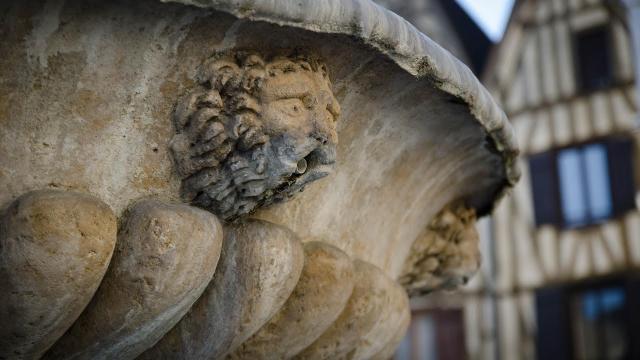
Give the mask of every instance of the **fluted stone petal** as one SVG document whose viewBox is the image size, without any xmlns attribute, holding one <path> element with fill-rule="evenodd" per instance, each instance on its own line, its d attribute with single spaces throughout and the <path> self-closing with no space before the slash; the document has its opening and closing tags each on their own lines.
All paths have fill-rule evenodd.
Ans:
<svg viewBox="0 0 640 360">
<path fill-rule="evenodd" d="M 225 353 L 233 350 L 262 327 L 282 306 L 292 292 L 298 281 L 303 267 L 304 257 L 302 244 L 294 233 L 285 228 L 268 222 L 257 220 L 248 220 L 243 223 L 225 227 L 224 242 L 220 262 L 213 279 L 203 294 L 183 319 L 152 348 L 146 351 L 139 359 L 221 359 Z"/>
<path fill-rule="evenodd" d="M 123 228 L 119 231 L 116 249 L 110 266 L 98 291 L 78 320 L 44 357 L 50 359 L 133 359 L 156 342 L 180 320 L 202 293 L 213 276 L 220 253 L 222 242 L 222 228 L 216 217 L 208 212 L 190 206 L 167 204 L 153 200 L 146 200 L 138 203 L 130 210 Z"/>
<path fill-rule="evenodd" d="M 108 206 L 92 196 L 70 192 L 53 190 L 43 190 L 25 194 L 12 203 L 0 220 L 0 359 L 37 359 L 71 326 L 91 299 L 106 271 L 116 242 L 117 224 L 115 216 Z"/>
<path fill-rule="evenodd" d="M 388 302 L 385 296 L 392 282 L 382 270 L 372 264 L 359 260 L 354 260 L 354 288 L 347 305 L 338 318 L 327 331 L 310 346 L 294 358 L 299 359 L 346 359 L 351 352 L 356 348 L 358 341 L 374 327 Z"/>
<path fill-rule="evenodd" d="M 369 360 L 379 355 L 385 355 L 392 346 L 391 353 L 399 343 L 406 331 L 410 316 L 409 298 L 403 287 L 396 282 L 390 279 L 385 292 L 383 295 L 386 303 L 382 311 L 379 315 L 376 323 L 360 340 L 354 352 L 350 355 L 349 359 Z"/>
<path fill-rule="evenodd" d="M 350 258 L 343 252 L 337 248 L 321 242 L 310 242 L 304 244 L 305 259 L 304 265 L 300 279 L 292 294 L 283 307 L 271 320 L 227 358 L 232 359 L 282 359 L 291 358 L 315 341 L 338 317 L 346 305 L 354 286 L 354 269 Z"/>
</svg>

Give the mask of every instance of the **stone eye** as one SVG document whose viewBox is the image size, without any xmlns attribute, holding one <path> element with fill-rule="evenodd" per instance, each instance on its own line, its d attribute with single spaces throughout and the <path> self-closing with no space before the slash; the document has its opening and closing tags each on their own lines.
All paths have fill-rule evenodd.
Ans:
<svg viewBox="0 0 640 360">
<path fill-rule="evenodd" d="M 302 114 L 306 108 L 302 100 L 297 98 L 290 98 L 286 99 L 278 100 L 278 104 L 281 111 L 291 116 L 298 116 Z"/>
<path fill-rule="evenodd" d="M 306 95 L 302 97 L 302 101 L 306 109 L 312 109 L 316 103 L 314 97 L 310 95 Z"/>
</svg>

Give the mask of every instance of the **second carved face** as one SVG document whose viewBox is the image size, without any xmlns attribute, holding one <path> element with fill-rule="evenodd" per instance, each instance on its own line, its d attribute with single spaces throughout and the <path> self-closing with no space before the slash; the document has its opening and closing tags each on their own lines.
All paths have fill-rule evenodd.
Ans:
<svg viewBox="0 0 640 360">
<path fill-rule="evenodd" d="M 317 58 L 295 54 L 265 58 L 253 52 L 232 52 L 217 54 L 203 64 L 199 77 L 199 85 L 177 104 L 174 119 L 177 131 L 170 145 L 178 171 L 182 178 L 182 196 L 189 202 L 212 211 L 224 219 L 229 220 L 251 212 L 261 206 L 283 200 L 302 190 L 305 185 L 331 173 L 335 163 L 337 139 L 336 122 L 340 113 L 339 105 L 332 92 L 326 68 Z"/>
</svg>

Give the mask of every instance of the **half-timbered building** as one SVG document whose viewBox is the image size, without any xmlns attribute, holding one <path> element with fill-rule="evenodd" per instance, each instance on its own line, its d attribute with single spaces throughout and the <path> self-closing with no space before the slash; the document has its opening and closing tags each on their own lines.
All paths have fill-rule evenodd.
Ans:
<svg viewBox="0 0 640 360">
<path fill-rule="evenodd" d="M 483 269 L 467 288 L 464 302 L 467 354 L 471 359 L 640 359 L 640 278 L 635 271 L 640 264 L 640 214 L 637 209 L 637 185 L 640 173 L 639 144 L 632 45 L 625 7 L 621 0 L 521 0 L 516 2 L 503 39 L 491 52 L 482 80 L 503 107 L 513 125 L 523 154 L 520 165 L 523 175 L 513 194 L 502 201 L 491 218 L 480 225 L 485 255 Z"/>
</svg>

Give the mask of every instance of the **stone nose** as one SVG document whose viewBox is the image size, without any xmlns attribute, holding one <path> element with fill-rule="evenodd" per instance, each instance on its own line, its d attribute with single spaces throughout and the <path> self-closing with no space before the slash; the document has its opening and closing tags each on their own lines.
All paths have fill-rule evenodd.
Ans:
<svg viewBox="0 0 640 360">
<path fill-rule="evenodd" d="M 321 147 L 335 147 L 338 142 L 337 133 L 333 127 L 325 126 L 317 126 L 314 130 L 311 135 L 312 138 L 317 141 L 318 145 Z"/>
<path fill-rule="evenodd" d="M 313 139 L 315 139 L 319 144 L 323 145 L 327 145 L 329 142 L 330 134 L 326 133 L 325 132 L 316 130 L 312 135 Z"/>
<path fill-rule="evenodd" d="M 327 111 L 331 114 L 334 122 L 337 122 L 341 112 L 341 110 L 340 106 L 338 102 L 333 96 L 334 95 L 330 95 L 330 96 L 327 107 L 326 106 Z"/>
<path fill-rule="evenodd" d="M 338 141 L 335 119 L 334 115 L 327 111 L 323 111 L 315 118 L 314 128 L 311 135 L 320 145 L 336 145 Z"/>
<path fill-rule="evenodd" d="M 331 117 L 333 122 L 337 122 L 341 112 L 341 108 L 338 101 L 330 91 L 321 91 L 320 95 L 321 103 L 325 105 L 325 109 Z"/>
</svg>

